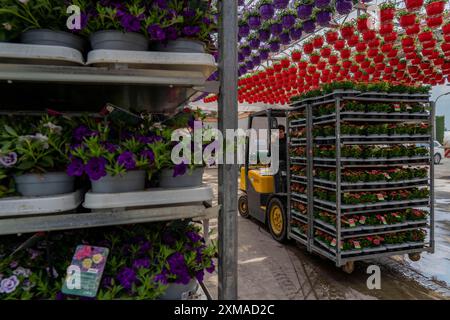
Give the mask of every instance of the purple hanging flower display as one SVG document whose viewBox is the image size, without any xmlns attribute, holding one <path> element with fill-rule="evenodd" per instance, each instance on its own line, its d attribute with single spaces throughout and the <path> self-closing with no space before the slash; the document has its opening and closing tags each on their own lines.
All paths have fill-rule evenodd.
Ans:
<svg viewBox="0 0 450 320">
<path fill-rule="evenodd" d="M 245 65 L 241 64 L 239 67 L 238 72 L 239 76 L 245 75 L 247 71 L 247 67 L 246 69 Z"/>
<path fill-rule="evenodd" d="M 248 24 L 246 23 L 241 22 L 239 25 L 238 32 L 239 36 L 244 37 L 248 36 L 250 31 L 250 28 Z"/>
<path fill-rule="evenodd" d="M 249 45 L 251 49 L 258 49 L 260 44 L 260 40 L 258 38 L 254 37 L 250 39 L 249 40 Z"/>
<path fill-rule="evenodd" d="M 308 20 L 303 22 L 303 31 L 307 33 L 312 33 L 314 32 L 316 28 L 315 21 L 311 20 Z"/>
<path fill-rule="evenodd" d="M 254 67 L 253 62 L 251 60 L 247 60 L 245 63 L 245 64 L 248 69 L 248 70 L 252 70 Z"/>
<path fill-rule="evenodd" d="M 290 43 L 291 39 L 290 40 L 289 30 L 286 30 L 282 32 L 279 37 L 280 39 L 280 43 L 284 45 L 288 45 Z"/>
<path fill-rule="evenodd" d="M 299 40 L 302 36 L 303 30 L 301 25 L 295 25 L 290 31 L 290 36 L 292 40 Z"/>
<path fill-rule="evenodd" d="M 280 48 L 280 40 L 277 38 L 272 38 L 269 42 L 269 47 L 271 52 L 278 52 Z"/>
<path fill-rule="evenodd" d="M 329 6 L 331 2 L 331 0 L 315 0 L 315 7 L 320 8 L 318 9 L 322 9 L 325 8 Z"/>
<path fill-rule="evenodd" d="M 238 60 L 239 62 L 243 62 L 245 59 L 245 58 L 244 54 L 240 51 L 238 53 Z"/>
<path fill-rule="evenodd" d="M 258 36 L 260 41 L 268 41 L 270 37 L 270 31 L 265 29 L 262 29 L 258 30 Z"/>
<path fill-rule="evenodd" d="M 264 47 L 259 50 L 259 55 L 262 61 L 263 60 L 267 60 L 269 58 L 269 54 L 270 50 L 268 47 Z"/>
<path fill-rule="evenodd" d="M 261 59 L 259 55 L 255 55 L 251 57 L 253 65 L 256 66 L 260 64 L 261 63 Z"/>
<path fill-rule="evenodd" d="M 281 22 L 282 20 L 282 25 L 284 29 L 289 29 L 294 25 L 296 21 L 295 16 L 295 11 L 287 10 L 282 13 Z"/>
<path fill-rule="evenodd" d="M 324 27 L 329 26 L 332 16 L 331 12 L 327 10 L 323 10 L 319 12 L 318 12 L 316 16 L 316 20 L 319 25 Z"/>
<path fill-rule="evenodd" d="M 89 178 L 94 181 L 98 180 L 103 177 L 107 175 L 106 169 L 106 165 L 107 161 L 105 158 L 101 157 L 94 157 L 89 160 L 85 167 L 85 171 Z"/>
<path fill-rule="evenodd" d="M 315 5 L 309 4 L 302 4 L 297 7 L 297 17 L 302 20 L 306 20 L 310 18 L 312 14 L 314 6 Z"/>
<path fill-rule="evenodd" d="M 278 36 L 283 30 L 283 27 L 281 23 L 280 22 L 276 20 L 277 21 L 273 21 L 270 27 L 271 34 L 274 36 Z"/>
<path fill-rule="evenodd" d="M 251 50 L 249 45 L 247 44 L 241 46 L 241 50 L 242 54 L 246 57 L 250 55 L 251 54 Z"/>
<path fill-rule="evenodd" d="M 248 18 L 248 24 L 250 28 L 254 30 L 259 28 L 261 25 L 261 19 L 258 13 L 250 13 L 249 17 Z"/>
<path fill-rule="evenodd" d="M 284 9 L 288 6 L 289 2 L 289 0 L 274 0 L 273 4 L 276 9 Z"/>
<path fill-rule="evenodd" d="M 272 18 L 275 12 L 274 7 L 269 1 L 267 1 L 260 4 L 259 9 L 259 13 L 262 19 L 267 20 Z"/>
<path fill-rule="evenodd" d="M 351 0 L 336 0 L 336 10 L 339 14 L 343 15 L 347 15 L 348 14 L 352 11 L 353 7 L 353 4 Z"/>
</svg>

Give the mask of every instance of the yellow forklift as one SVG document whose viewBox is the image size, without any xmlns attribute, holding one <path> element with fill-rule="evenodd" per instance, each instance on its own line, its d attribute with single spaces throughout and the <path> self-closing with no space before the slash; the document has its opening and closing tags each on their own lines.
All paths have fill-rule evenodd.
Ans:
<svg viewBox="0 0 450 320">
<path fill-rule="evenodd" d="M 238 207 L 240 215 L 245 218 L 253 217 L 255 219 L 268 226 L 270 232 L 275 240 L 282 242 L 287 239 L 288 227 L 287 200 L 287 174 L 286 161 L 280 161 L 279 168 L 276 173 L 272 173 L 268 166 L 260 163 L 261 151 L 254 154 L 250 154 L 250 137 L 247 137 L 245 149 L 245 153 L 246 161 L 240 172 L 240 196 L 238 202 Z M 270 158 L 271 154 L 271 130 L 277 130 L 279 125 L 283 125 L 286 129 L 286 110 L 269 109 L 251 114 L 248 121 L 248 128 L 255 129 L 268 129 L 266 157 Z M 250 165 L 250 160 L 252 156 L 258 158 L 257 165 Z M 287 156 L 287 143 L 280 152 L 284 152 Z"/>
</svg>

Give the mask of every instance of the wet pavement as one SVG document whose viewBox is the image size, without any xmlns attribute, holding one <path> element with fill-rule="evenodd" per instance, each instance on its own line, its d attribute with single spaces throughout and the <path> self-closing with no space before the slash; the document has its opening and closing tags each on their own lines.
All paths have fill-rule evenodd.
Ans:
<svg viewBox="0 0 450 320">
<path fill-rule="evenodd" d="M 435 175 L 436 208 L 435 217 L 435 233 L 436 249 L 434 254 L 424 253 L 419 261 L 413 262 L 403 255 L 355 263 L 355 272 L 350 275 L 345 273 L 330 261 L 315 254 L 308 253 L 304 246 L 292 242 L 283 245 L 273 240 L 266 228 L 260 223 L 238 217 L 239 246 L 238 267 L 238 299 L 403 299 L 450 299 L 450 160 L 446 160 L 443 164 L 436 166 Z M 367 267 L 374 264 L 381 268 L 381 289 L 368 289 L 366 282 L 368 278 Z M 205 282 L 213 297 L 217 297 L 217 272 L 207 277 Z M 205 176 L 206 182 L 212 184 L 217 196 L 217 170 L 207 170 Z M 212 220 L 212 238 L 217 238 L 217 220 Z"/>
</svg>

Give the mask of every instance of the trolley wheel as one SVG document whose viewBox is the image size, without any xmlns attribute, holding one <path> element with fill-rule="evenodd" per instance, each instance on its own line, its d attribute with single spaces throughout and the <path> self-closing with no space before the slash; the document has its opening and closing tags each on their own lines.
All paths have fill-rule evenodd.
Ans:
<svg viewBox="0 0 450 320">
<path fill-rule="evenodd" d="M 408 256 L 411 261 L 415 262 L 420 260 L 421 258 L 421 257 L 420 253 L 409 253 Z"/>
<path fill-rule="evenodd" d="M 273 238 L 279 242 L 283 242 L 286 240 L 287 230 L 287 220 L 286 211 L 282 202 L 277 198 L 271 199 L 267 208 L 266 214 L 269 228 L 271 234 Z"/>
<path fill-rule="evenodd" d="M 354 262 L 355 261 L 351 261 L 347 262 L 344 266 L 343 264 L 342 269 L 345 273 L 349 274 L 353 273 L 355 267 Z"/>
<path fill-rule="evenodd" d="M 243 194 L 245 195 L 241 195 L 238 200 L 238 210 L 240 215 L 244 218 L 249 218 L 248 200 L 247 195 Z"/>
</svg>

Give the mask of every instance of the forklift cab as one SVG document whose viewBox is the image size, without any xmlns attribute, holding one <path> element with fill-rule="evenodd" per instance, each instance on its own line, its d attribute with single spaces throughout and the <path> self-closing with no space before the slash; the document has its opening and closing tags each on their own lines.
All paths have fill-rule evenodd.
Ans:
<svg viewBox="0 0 450 320">
<path fill-rule="evenodd" d="M 286 240 L 287 228 L 287 215 L 286 211 L 287 195 L 286 165 L 283 161 L 279 161 L 278 171 L 274 172 L 269 168 L 270 164 L 265 164 L 260 161 L 263 157 L 272 159 L 272 143 L 271 130 L 278 130 L 278 126 L 283 125 L 286 129 L 286 111 L 282 110 L 269 109 L 249 115 L 248 129 L 267 129 L 267 137 L 258 137 L 259 141 L 251 141 L 252 137 L 246 136 L 245 155 L 246 159 L 245 164 L 241 169 L 240 176 L 240 189 L 241 193 L 238 206 L 240 215 L 246 218 L 252 217 L 261 222 L 268 225 L 270 231 L 275 240 L 280 241 Z M 285 153 L 284 159 L 286 159 L 287 148 L 286 143 L 278 153 Z M 257 144 L 256 150 L 250 147 L 251 142 L 253 146 Z M 259 150 L 262 145 L 263 150 Z"/>
</svg>

